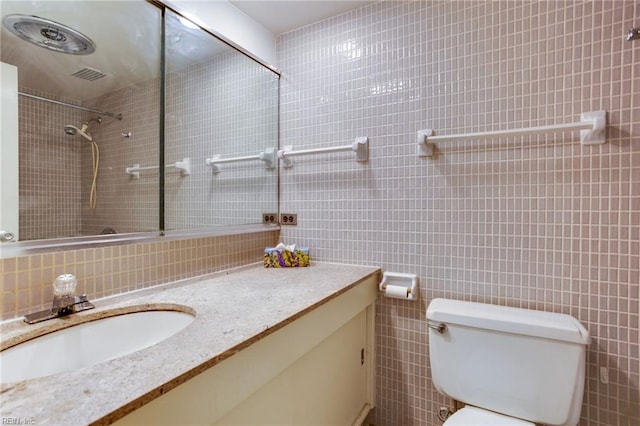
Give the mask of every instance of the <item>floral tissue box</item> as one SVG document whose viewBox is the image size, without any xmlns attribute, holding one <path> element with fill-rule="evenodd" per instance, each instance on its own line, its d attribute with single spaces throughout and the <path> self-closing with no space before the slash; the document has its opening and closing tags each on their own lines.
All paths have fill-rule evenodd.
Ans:
<svg viewBox="0 0 640 426">
<path fill-rule="evenodd" d="M 308 267 L 310 263 L 309 249 L 305 247 L 297 247 L 294 245 L 285 245 L 281 243 L 277 247 L 265 248 L 264 253 L 264 268 Z"/>
</svg>

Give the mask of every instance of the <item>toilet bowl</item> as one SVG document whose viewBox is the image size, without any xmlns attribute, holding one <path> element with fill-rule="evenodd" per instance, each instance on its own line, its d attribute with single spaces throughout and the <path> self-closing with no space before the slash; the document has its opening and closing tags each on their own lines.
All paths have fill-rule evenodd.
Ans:
<svg viewBox="0 0 640 426">
<path fill-rule="evenodd" d="M 535 426 L 535 423 L 533 423 L 512 417 L 503 415 L 486 410 L 471 406 L 466 406 L 456 412 L 444 422 L 444 426 Z"/>
<path fill-rule="evenodd" d="M 579 422 L 584 387 L 586 348 L 590 341 L 589 334 L 579 321 L 569 315 L 478 303 L 435 298 L 428 306 L 429 354 L 433 383 L 438 392 L 467 405 L 444 422 L 446 426 L 467 426 L 496 425 L 533 426 L 537 424 L 560 426 L 575 426 Z"/>
</svg>

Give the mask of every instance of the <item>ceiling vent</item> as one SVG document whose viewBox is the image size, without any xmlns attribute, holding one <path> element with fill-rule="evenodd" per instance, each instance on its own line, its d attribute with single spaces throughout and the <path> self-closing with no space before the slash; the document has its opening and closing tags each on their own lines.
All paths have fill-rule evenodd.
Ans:
<svg viewBox="0 0 640 426">
<path fill-rule="evenodd" d="M 90 81 L 94 81 L 107 76 L 107 74 L 95 69 L 89 67 L 85 67 L 72 74 L 72 76 L 80 78 L 86 80 Z"/>
</svg>

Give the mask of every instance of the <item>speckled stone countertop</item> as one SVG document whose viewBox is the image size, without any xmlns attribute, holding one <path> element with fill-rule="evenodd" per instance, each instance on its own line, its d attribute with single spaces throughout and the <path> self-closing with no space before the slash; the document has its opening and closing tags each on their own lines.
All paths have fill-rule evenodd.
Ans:
<svg viewBox="0 0 640 426">
<path fill-rule="evenodd" d="M 18 419 L 40 425 L 58 425 L 109 424 L 172 389 L 357 285 L 370 276 L 381 274 L 378 268 L 316 262 L 309 268 L 273 269 L 253 266 L 174 283 L 127 295 L 95 302 L 96 308 L 63 318 L 32 325 L 17 321 L 1 324 L 2 348 L 41 334 L 88 320 L 111 316 L 114 312 L 123 313 L 180 305 L 195 310 L 196 318 L 187 328 L 163 341 L 140 351 L 93 366 L 61 374 L 0 385 L 0 417 Z"/>
</svg>

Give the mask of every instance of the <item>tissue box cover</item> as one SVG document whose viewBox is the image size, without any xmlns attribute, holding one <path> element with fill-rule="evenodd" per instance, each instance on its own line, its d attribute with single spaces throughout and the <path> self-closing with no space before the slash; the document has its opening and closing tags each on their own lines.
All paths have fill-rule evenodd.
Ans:
<svg viewBox="0 0 640 426">
<path fill-rule="evenodd" d="M 266 248 L 264 251 L 264 267 L 267 268 L 303 267 L 308 267 L 310 263 L 309 250 L 305 247 L 298 247 L 293 250 L 295 251 L 284 250 L 280 251 L 275 248 Z"/>
</svg>

